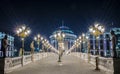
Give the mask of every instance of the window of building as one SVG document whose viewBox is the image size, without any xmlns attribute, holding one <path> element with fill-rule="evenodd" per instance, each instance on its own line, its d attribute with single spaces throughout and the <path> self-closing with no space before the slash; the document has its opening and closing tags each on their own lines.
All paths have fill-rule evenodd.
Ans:
<svg viewBox="0 0 120 74">
<path fill-rule="evenodd" d="M 93 49 L 93 45 L 90 45 L 90 49 Z"/>
<path fill-rule="evenodd" d="M 103 43 L 104 45 L 102 38 L 100 41 L 100 49 L 103 49 Z"/>
<path fill-rule="evenodd" d="M 90 44 L 93 44 L 93 40 L 90 40 Z"/>
<path fill-rule="evenodd" d="M 107 35 L 104 37 L 108 39 L 110 37 L 109 34 L 105 34 Z"/>
<path fill-rule="evenodd" d="M 0 51 L 1 49 L 1 39 L 0 41 Z"/>
</svg>

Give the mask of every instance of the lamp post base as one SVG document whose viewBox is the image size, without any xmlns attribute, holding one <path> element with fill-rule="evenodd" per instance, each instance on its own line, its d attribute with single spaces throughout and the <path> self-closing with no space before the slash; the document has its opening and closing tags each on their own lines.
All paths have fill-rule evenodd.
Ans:
<svg viewBox="0 0 120 74">
<path fill-rule="evenodd" d="M 61 60 L 61 56 L 59 56 L 58 62 L 63 62 Z"/>
<path fill-rule="evenodd" d="M 58 60 L 58 62 L 63 62 L 60 60 Z"/>
<path fill-rule="evenodd" d="M 99 68 L 95 68 L 96 71 L 100 71 L 100 69 Z"/>
<path fill-rule="evenodd" d="M 100 70 L 99 67 L 99 59 L 98 58 L 100 57 L 96 56 L 98 57 L 95 57 L 96 62 L 96 66 L 95 70 L 99 71 Z"/>
</svg>

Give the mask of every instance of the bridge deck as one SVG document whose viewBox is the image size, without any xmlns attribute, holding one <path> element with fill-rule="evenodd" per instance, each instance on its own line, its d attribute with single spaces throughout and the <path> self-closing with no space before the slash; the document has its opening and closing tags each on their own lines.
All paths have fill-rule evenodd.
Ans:
<svg viewBox="0 0 120 74">
<path fill-rule="evenodd" d="M 62 59 L 62 64 L 60 64 L 57 62 L 58 56 L 52 56 L 41 60 L 27 65 L 16 70 L 10 73 L 7 74 L 105 74 L 105 72 L 103 71 L 95 71 L 94 69 L 95 67 L 93 65 L 89 64 L 84 61 L 81 60 L 76 57 L 69 55 L 64 55 Z"/>
</svg>

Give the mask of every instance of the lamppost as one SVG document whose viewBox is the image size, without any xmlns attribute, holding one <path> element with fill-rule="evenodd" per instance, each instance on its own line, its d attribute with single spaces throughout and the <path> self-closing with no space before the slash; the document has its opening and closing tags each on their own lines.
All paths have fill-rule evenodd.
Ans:
<svg viewBox="0 0 120 74">
<path fill-rule="evenodd" d="M 61 58 L 63 54 L 64 50 L 64 42 L 65 34 L 63 32 L 59 31 L 54 35 L 55 38 L 58 42 L 58 44 L 59 56 L 58 62 L 61 62 Z"/>
<path fill-rule="evenodd" d="M 93 25 L 95 26 L 90 26 L 89 30 L 91 34 L 95 36 L 96 42 L 96 47 L 97 45 L 96 50 L 97 50 L 96 55 L 97 53 L 96 60 L 96 66 L 95 70 L 99 70 L 98 61 L 99 63 L 99 57 L 98 44 L 98 39 L 99 35 L 103 34 L 105 30 L 105 29 L 102 25 L 98 24 Z"/>
<path fill-rule="evenodd" d="M 78 37 L 78 38 L 75 42 L 74 44 L 76 47 L 81 46 L 79 47 L 83 47 L 84 51 L 86 51 L 86 46 L 88 45 L 86 45 L 88 38 L 84 33 L 82 35 Z M 80 51 L 82 51 L 81 49 Z M 84 45 L 81 45 L 82 44 Z"/>
<path fill-rule="evenodd" d="M 50 49 L 54 51 L 57 53 L 59 52 L 51 45 L 48 40 L 42 37 L 39 33 L 37 36 L 34 37 L 34 40 L 37 41 L 38 47 L 39 48 L 40 41 L 42 43 L 42 47 L 44 47 L 47 48 L 47 51 L 48 51 L 48 49 Z M 43 49 L 43 48 L 42 48 Z M 43 50 L 42 51 L 43 51 Z"/>
<path fill-rule="evenodd" d="M 58 53 L 57 49 L 56 49 L 51 45 L 47 39 L 43 39 L 42 41 L 43 47 L 44 45 L 47 49 L 48 52 L 48 48 L 49 49 L 57 53 Z"/>
<path fill-rule="evenodd" d="M 42 50 L 45 51 L 46 47 L 46 43 L 48 42 L 47 39 L 43 39 L 42 42 L 43 46 L 42 44 Z"/>
<path fill-rule="evenodd" d="M 18 36 L 21 38 L 22 42 L 22 64 L 23 66 L 23 62 L 24 50 L 24 40 L 28 35 L 29 37 L 30 32 L 31 32 L 29 27 L 23 26 L 19 27 L 18 27 L 16 31 Z"/>
<path fill-rule="evenodd" d="M 82 33 L 81 40 L 82 40 L 84 52 L 86 52 L 86 38 L 84 33 Z"/>
<path fill-rule="evenodd" d="M 88 36 L 86 36 L 87 48 L 88 60 L 88 64 L 90 60 L 90 53 L 91 55 L 90 50 L 90 41 Z"/>
<path fill-rule="evenodd" d="M 42 38 L 39 33 L 38 35 L 34 37 L 34 40 L 37 42 L 38 46 L 38 50 L 41 48 L 39 47 L 40 45 L 40 41 L 43 40 L 43 36 Z"/>
<path fill-rule="evenodd" d="M 90 44 L 89 37 L 83 33 L 82 35 L 82 39 L 83 43 L 86 43 L 84 45 L 86 46 L 83 48 L 87 49 L 88 61 L 89 63 L 90 59 Z"/>
<path fill-rule="evenodd" d="M 81 52 L 81 47 L 82 37 L 80 36 L 79 35 L 78 39 L 75 40 L 73 45 L 72 46 L 66 53 L 67 54 L 68 54 L 74 49 L 79 47 L 80 45 L 80 50 Z"/>
</svg>

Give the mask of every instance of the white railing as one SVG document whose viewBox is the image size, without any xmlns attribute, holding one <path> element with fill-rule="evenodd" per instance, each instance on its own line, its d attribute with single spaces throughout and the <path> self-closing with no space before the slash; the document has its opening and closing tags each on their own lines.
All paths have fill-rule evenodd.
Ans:
<svg viewBox="0 0 120 74">
<path fill-rule="evenodd" d="M 31 59 L 32 56 L 31 55 L 28 55 L 24 56 L 24 65 L 29 63 L 32 62 Z"/>
<path fill-rule="evenodd" d="M 14 67 L 22 64 L 22 60 L 21 62 L 22 57 L 14 57 L 16 58 L 11 58 L 12 63 L 12 67 Z"/>
<path fill-rule="evenodd" d="M 103 70 L 108 74 L 114 74 L 114 70 L 115 66 L 113 64 L 114 60 L 113 62 L 113 58 L 111 58 L 99 57 L 99 68 Z M 78 57 L 81 59 L 86 61 L 86 62 L 90 61 L 88 62 L 95 66 L 96 64 L 96 58 L 95 60 L 96 56 L 94 55 L 89 55 L 86 53 L 74 52 L 70 54 Z M 120 63 L 120 60 L 116 60 L 119 61 Z M 118 64 L 117 62 L 116 64 Z M 89 60 L 88 61 L 88 59 L 89 59 Z"/>
<path fill-rule="evenodd" d="M 13 57 L 14 54 L 13 53 L 15 52 L 11 51 L 6 51 L 6 56 L 9 57 Z M 0 57 L 3 57 L 3 53 L 4 52 L 0 51 Z"/>
<path fill-rule="evenodd" d="M 5 72 L 7 73 L 13 71 L 13 70 L 26 65 L 27 64 L 31 63 L 32 61 L 32 55 L 31 54 L 29 55 L 24 55 L 22 59 L 22 56 L 18 57 L 10 58 L 5 58 Z M 55 53 L 49 52 L 44 52 L 40 53 L 37 53 L 33 54 L 33 60 L 35 61 L 45 58 L 49 56 L 51 56 Z M 4 58 L 3 60 L 1 57 L 0 61 L 0 63 L 1 61 L 0 66 L 2 66 Z M 1 67 L 0 70 L 2 69 Z"/>
</svg>

